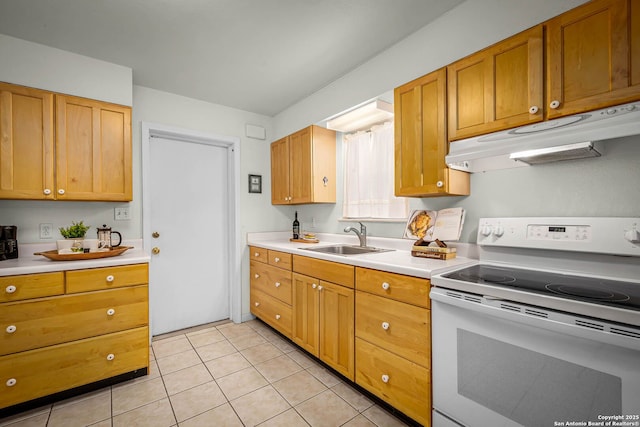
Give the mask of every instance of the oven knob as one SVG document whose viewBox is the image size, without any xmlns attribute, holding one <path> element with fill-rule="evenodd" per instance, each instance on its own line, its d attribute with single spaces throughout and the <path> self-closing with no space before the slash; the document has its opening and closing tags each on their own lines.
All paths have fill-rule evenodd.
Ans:
<svg viewBox="0 0 640 427">
<path fill-rule="evenodd" d="M 492 227 L 490 225 L 486 225 L 481 227 L 480 232 L 483 236 L 487 236 L 491 235 L 492 231 Z"/>
<path fill-rule="evenodd" d="M 496 226 L 494 230 L 493 229 L 493 234 L 497 237 L 501 237 L 504 233 L 504 228 L 501 226 Z"/>
<path fill-rule="evenodd" d="M 635 228 L 625 232 L 625 236 L 624 234 L 625 239 L 632 243 L 640 243 L 640 232 L 636 229 Z"/>
</svg>

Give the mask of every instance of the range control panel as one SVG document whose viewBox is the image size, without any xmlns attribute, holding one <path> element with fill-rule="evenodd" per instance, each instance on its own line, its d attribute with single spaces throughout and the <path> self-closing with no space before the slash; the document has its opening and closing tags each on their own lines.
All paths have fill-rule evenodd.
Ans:
<svg viewBox="0 0 640 427">
<path fill-rule="evenodd" d="M 478 245 L 509 247 L 534 248 L 634 256 L 640 256 L 640 218 L 584 217 L 520 217 L 516 218 L 480 218 L 477 239 Z"/>
<path fill-rule="evenodd" d="M 528 225 L 526 239 L 531 240 L 576 241 L 587 242 L 591 240 L 591 226 L 587 225 Z"/>
</svg>

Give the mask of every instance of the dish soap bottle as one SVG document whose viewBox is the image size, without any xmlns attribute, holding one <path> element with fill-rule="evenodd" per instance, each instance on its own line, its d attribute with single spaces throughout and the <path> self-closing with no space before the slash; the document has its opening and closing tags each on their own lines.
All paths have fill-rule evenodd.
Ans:
<svg viewBox="0 0 640 427">
<path fill-rule="evenodd" d="M 297 215 L 297 210 L 295 213 L 295 218 L 293 222 L 293 239 L 300 239 L 299 230 L 300 227 Z"/>
</svg>

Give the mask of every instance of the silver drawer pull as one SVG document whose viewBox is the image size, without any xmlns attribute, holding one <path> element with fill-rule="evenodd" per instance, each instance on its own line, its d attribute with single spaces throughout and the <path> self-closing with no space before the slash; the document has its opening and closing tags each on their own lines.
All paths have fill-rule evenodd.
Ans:
<svg viewBox="0 0 640 427">
<path fill-rule="evenodd" d="M 15 325 L 10 325 L 6 327 L 6 332 L 10 334 L 16 332 L 17 328 Z"/>
<path fill-rule="evenodd" d="M 11 378 L 6 381 L 6 386 L 11 387 L 15 385 L 16 385 L 17 381 L 15 378 Z"/>
<path fill-rule="evenodd" d="M 115 355 L 112 353 L 111 353 L 107 355 L 106 359 L 109 361 L 111 361 L 115 359 Z"/>
<path fill-rule="evenodd" d="M 280 262 L 280 258 L 279 257 L 275 257 L 274 261 L 277 263 Z"/>
<path fill-rule="evenodd" d="M 382 285 L 382 289 L 387 290 L 390 288 L 390 284 L 386 282 L 383 282 Z"/>
<path fill-rule="evenodd" d="M 107 310 L 107 315 L 109 316 L 113 316 L 115 313 L 115 309 L 112 308 Z"/>
<path fill-rule="evenodd" d="M 113 275 L 109 275 L 106 277 L 106 281 L 110 283 L 114 281 L 114 279 L 115 279 Z"/>
<path fill-rule="evenodd" d="M 10 294 L 15 292 L 17 290 L 16 286 L 12 285 L 10 285 L 5 288 L 5 292 Z"/>
<path fill-rule="evenodd" d="M 383 375 L 382 375 L 381 379 L 383 383 L 388 383 L 389 379 L 389 376 L 385 374 Z"/>
<path fill-rule="evenodd" d="M 382 322 L 382 326 L 381 324 L 382 329 L 387 330 L 389 329 L 390 325 L 388 322 Z"/>
</svg>

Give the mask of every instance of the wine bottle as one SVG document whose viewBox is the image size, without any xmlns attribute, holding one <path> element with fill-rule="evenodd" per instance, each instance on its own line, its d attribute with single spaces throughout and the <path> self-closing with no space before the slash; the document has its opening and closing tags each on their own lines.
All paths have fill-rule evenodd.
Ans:
<svg viewBox="0 0 640 427">
<path fill-rule="evenodd" d="M 293 222 L 293 239 L 299 239 L 300 237 L 300 226 L 297 215 L 297 210 L 295 213 L 295 218 Z"/>
</svg>

